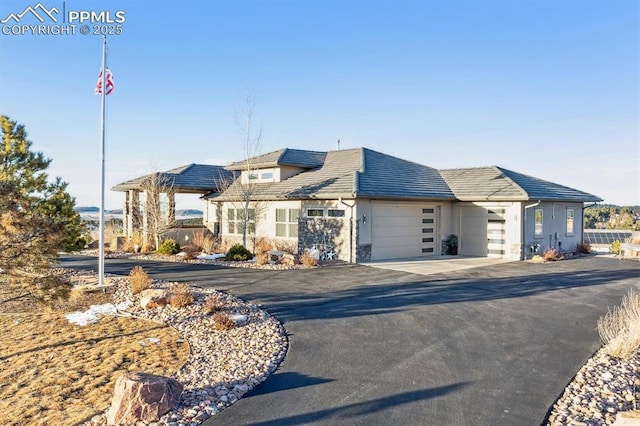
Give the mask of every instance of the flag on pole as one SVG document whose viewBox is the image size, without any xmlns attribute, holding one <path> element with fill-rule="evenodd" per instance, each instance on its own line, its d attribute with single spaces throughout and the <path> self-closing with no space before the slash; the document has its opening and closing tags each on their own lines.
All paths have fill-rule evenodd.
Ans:
<svg viewBox="0 0 640 426">
<path fill-rule="evenodd" d="M 106 72 L 106 95 L 110 95 L 113 92 L 114 86 L 113 76 L 110 70 L 107 67 Z M 95 95 L 102 95 L 102 86 L 103 76 L 101 70 L 98 77 L 98 81 L 95 88 Z"/>
</svg>

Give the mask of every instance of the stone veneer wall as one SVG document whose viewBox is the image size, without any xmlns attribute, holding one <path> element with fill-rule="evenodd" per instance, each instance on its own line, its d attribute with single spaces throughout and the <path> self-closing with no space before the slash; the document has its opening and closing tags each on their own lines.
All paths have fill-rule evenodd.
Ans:
<svg viewBox="0 0 640 426">
<path fill-rule="evenodd" d="M 298 253 L 303 253 L 305 249 L 315 246 L 326 245 L 333 247 L 339 259 L 349 261 L 349 256 L 347 244 L 348 240 L 348 219 L 342 218 L 312 218 L 300 217 L 298 224 Z"/>
</svg>

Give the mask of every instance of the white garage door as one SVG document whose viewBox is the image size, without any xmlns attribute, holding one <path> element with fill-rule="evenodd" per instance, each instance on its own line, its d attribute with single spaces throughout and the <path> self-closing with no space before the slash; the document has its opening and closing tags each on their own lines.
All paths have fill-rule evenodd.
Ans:
<svg viewBox="0 0 640 426">
<path fill-rule="evenodd" d="M 392 259 L 409 257 L 432 256 L 437 254 L 436 246 L 437 242 L 437 222 L 436 207 L 420 205 L 373 203 L 372 208 L 372 260 Z"/>
</svg>

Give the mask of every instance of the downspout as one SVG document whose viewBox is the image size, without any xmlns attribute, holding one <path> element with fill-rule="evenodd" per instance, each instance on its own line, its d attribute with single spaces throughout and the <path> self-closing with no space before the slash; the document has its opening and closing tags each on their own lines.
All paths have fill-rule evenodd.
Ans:
<svg viewBox="0 0 640 426">
<path fill-rule="evenodd" d="M 541 204 L 541 200 L 536 201 L 538 202 L 528 205 L 524 206 L 523 212 L 523 221 L 522 242 L 522 248 L 521 252 L 522 252 L 521 260 L 527 259 L 526 258 L 525 240 L 526 230 L 526 211 L 527 209 L 535 207 Z"/>
<path fill-rule="evenodd" d="M 355 205 L 355 199 L 354 201 L 351 205 L 347 203 L 342 200 L 342 196 L 338 198 L 339 203 L 340 203 L 348 207 L 349 207 L 350 212 L 349 227 L 349 263 L 353 263 L 353 249 L 352 245 L 353 237 L 353 208 Z"/>
</svg>

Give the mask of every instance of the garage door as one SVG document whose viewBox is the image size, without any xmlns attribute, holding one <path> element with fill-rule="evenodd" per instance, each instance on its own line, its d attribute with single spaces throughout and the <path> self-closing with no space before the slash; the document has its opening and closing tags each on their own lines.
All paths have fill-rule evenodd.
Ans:
<svg viewBox="0 0 640 426">
<path fill-rule="evenodd" d="M 436 246 L 437 242 L 437 222 L 436 207 L 416 205 L 373 203 L 372 208 L 372 260 L 392 259 L 409 257 L 432 256 L 437 254 Z"/>
<path fill-rule="evenodd" d="M 487 209 L 482 207 L 460 207 L 461 221 L 461 229 L 459 239 L 459 254 L 473 256 L 487 256 L 487 228 L 488 216 Z"/>
</svg>

